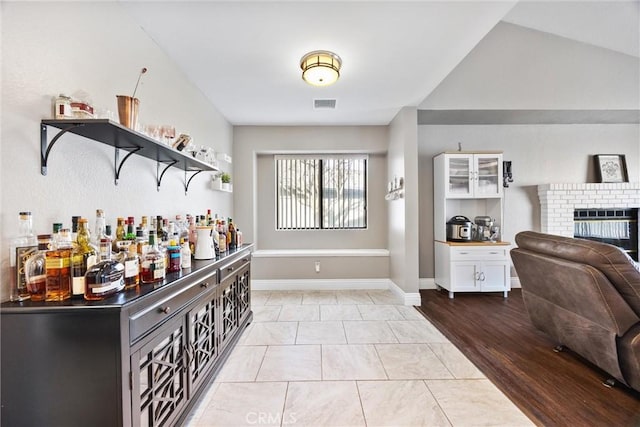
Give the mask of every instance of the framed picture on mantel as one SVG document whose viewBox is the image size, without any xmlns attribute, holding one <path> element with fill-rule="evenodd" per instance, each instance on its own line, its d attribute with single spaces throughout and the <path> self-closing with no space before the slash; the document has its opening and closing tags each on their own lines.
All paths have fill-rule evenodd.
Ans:
<svg viewBox="0 0 640 427">
<path fill-rule="evenodd" d="M 628 176 L 625 155 L 617 154 L 601 154 L 597 155 L 594 155 L 594 159 L 597 181 L 601 183 L 615 183 L 628 182 Z"/>
</svg>

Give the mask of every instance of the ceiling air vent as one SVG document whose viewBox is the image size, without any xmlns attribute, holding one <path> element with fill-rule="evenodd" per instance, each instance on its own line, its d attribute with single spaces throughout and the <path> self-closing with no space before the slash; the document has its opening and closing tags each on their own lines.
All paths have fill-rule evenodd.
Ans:
<svg viewBox="0 0 640 427">
<path fill-rule="evenodd" d="M 336 99 L 315 99 L 314 102 L 314 109 L 335 109 L 336 107 Z"/>
</svg>

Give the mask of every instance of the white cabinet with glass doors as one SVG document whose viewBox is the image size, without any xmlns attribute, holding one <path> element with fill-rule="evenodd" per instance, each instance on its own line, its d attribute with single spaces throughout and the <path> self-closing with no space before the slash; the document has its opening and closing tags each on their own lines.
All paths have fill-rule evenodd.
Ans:
<svg viewBox="0 0 640 427">
<path fill-rule="evenodd" d="M 445 189 L 445 197 L 450 198 L 492 198 L 502 197 L 503 192 L 502 183 L 502 154 L 498 153 L 447 153 L 444 157 L 444 168 L 447 185 Z"/>
<path fill-rule="evenodd" d="M 510 243 L 501 241 L 484 241 L 452 242 L 447 240 L 447 223 L 453 216 L 465 216 L 472 222 L 476 216 L 487 216 L 493 219 L 495 224 L 500 227 L 500 234 L 504 233 L 503 191 L 502 182 L 502 153 L 496 151 L 474 152 L 458 152 L 444 152 L 434 157 L 434 227 L 435 281 L 438 289 L 445 289 L 449 291 L 449 297 L 453 299 L 455 292 L 502 292 L 506 298 L 510 287 L 510 264 L 509 255 Z"/>
</svg>

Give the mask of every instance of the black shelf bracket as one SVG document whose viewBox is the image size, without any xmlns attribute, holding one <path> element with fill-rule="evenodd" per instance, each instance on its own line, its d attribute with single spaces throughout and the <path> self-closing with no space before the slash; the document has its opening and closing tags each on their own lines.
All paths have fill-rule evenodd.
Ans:
<svg viewBox="0 0 640 427">
<path fill-rule="evenodd" d="M 47 143 L 47 124 L 41 124 L 40 136 L 41 142 L 41 174 L 45 176 L 47 175 L 47 163 L 50 152 L 53 147 L 58 140 L 62 136 L 66 133 L 74 129 L 85 125 L 81 124 L 74 124 L 59 131 L 52 139 L 50 143 Z"/>
<path fill-rule="evenodd" d="M 143 148 L 141 147 L 121 147 L 123 148 L 132 150 L 123 158 L 121 162 L 119 162 L 119 152 L 120 148 L 116 147 L 114 157 L 114 175 L 115 173 L 114 185 L 118 185 L 119 176 L 121 171 L 121 169 L 127 159 L 131 156 Z"/>
<path fill-rule="evenodd" d="M 217 167 L 196 158 L 188 153 L 179 151 L 147 136 L 107 119 L 64 119 L 60 120 L 42 120 L 40 129 L 41 147 L 41 174 L 46 176 L 48 159 L 52 148 L 63 135 L 68 133 L 82 137 L 114 148 L 114 184 L 118 185 L 123 166 L 133 154 L 156 162 L 156 178 L 157 190 L 160 191 L 161 182 L 167 170 L 173 166 L 185 171 L 185 195 L 194 176 L 201 171 L 218 171 Z M 48 142 L 48 127 L 56 128 L 57 134 Z M 127 151 L 121 155 L 120 150 Z M 193 173 L 190 178 L 187 172 Z"/>
<path fill-rule="evenodd" d="M 176 160 L 172 160 L 167 162 L 166 161 L 167 165 L 164 168 L 160 174 L 160 168 L 161 161 L 157 161 L 157 190 L 159 193 L 162 179 L 167 170 L 177 163 L 179 162 Z"/>
<path fill-rule="evenodd" d="M 185 170 L 185 194 L 186 196 L 188 192 L 188 188 L 193 178 L 200 173 L 204 171 L 200 170 L 196 171 L 187 179 L 187 170 Z"/>
</svg>

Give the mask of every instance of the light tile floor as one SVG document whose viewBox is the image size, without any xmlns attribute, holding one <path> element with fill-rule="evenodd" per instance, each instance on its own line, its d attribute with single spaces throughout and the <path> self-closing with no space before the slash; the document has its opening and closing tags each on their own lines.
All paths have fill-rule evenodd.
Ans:
<svg viewBox="0 0 640 427">
<path fill-rule="evenodd" d="M 194 427 L 235 426 L 444 426 L 533 426 L 532 422 L 481 373 L 474 365 L 413 307 L 404 306 L 391 291 L 380 290 L 360 291 L 252 291 L 253 323 L 246 329 L 220 372 L 191 414 L 187 426 Z"/>
</svg>

